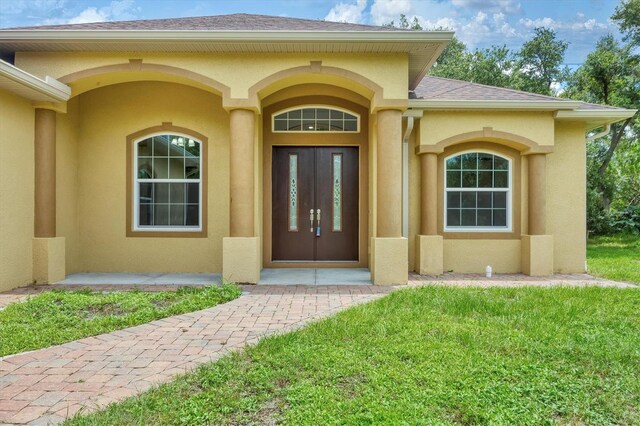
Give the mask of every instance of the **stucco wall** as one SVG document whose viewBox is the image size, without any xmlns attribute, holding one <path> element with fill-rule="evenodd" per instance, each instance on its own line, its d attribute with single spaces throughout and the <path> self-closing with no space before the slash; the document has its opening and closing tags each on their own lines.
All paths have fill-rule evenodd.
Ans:
<svg viewBox="0 0 640 426">
<path fill-rule="evenodd" d="M 554 145 L 554 121 L 552 112 L 536 112 L 528 111 L 520 112 L 498 111 L 494 112 L 484 111 L 426 111 L 420 122 L 422 132 L 421 145 L 433 145 L 447 138 L 469 132 L 481 131 L 485 127 L 492 127 L 494 131 L 513 133 L 530 139 L 540 145 Z"/>
<path fill-rule="evenodd" d="M 220 272 L 222 267 L 222 238 L 228 234 L 229 220 L 229 187 L 228 114 L 222 109 L 220 97 L 189 87 L 170 83 L 150 82 L 137 82 L 110 86 L 85 93 L 80 97 L 81 113 L 77 163 L 78 175 L 79 263 L 78 270 L 97 272 L 127 271 L 132 272 Z M 187 128 L 207 136 L 209 140 L 207 165 L 209 174 L 208 197 L 208 238 L 158 238 L 140 237 L 126 238 L 126 136 L 135 132 L 163 123 L 171 122 L 176 126 Z"/>
<path fill-rule="evenodd" d="M 246 98 L 250 87 L 265 78 L 279 71 L 302 66 L 309 66 L 310 61 L 322 61 L 322 66 L 342 68 L 361 75 L 383 87 L 385 98 L 406 99 L 408 67 L 407 55 L 401 54 L 229 54 L 202 53 L 186 54 L 175 53 L 167 54 L 157 53 L 61 52 L 16 52 L 16 66 L 41 77 L 48 75 L 58 78 L 86 69 L 115 64 L 128 64 L 130 59 L 142 59 L 144 63 L 174 66 L 192 71 L 213 79 L 229 87 L 231 98 Z M 297 82 L 291 80 L 288 84 L 327 82 L 326 78 L 318 74 L 306 74 Z M 132 75 L 118 74 L 100 77 L 101 85 L 124 79 L 130 79 Z M 84 91 L 88 88 L 81 83 L 70 85 L 76 90 Z M 372 66 L 372 63 L 384 64 L 384 66 Z"/>
<path fill-rule="evenodd" d="M 512 133 L 532 140 L 542 145 L 553 145 L 554 152 L 547 155 L 546 176 L 546 218 L 546 233 L 554 236 L 554 270 L 559 273 L 583 272 L 586 255 L 586 207 L 585 132 L 584 123 L 555 122 L 550 113 L 522 112 L 497 112 L 489 113 L 448 111 L 444 112 L 426 112 L 415 132 L 420 145 L 433 145 L 444 139 L 461 134 L 480 130 L 484 127 L 491 127 L 495 130 Z M 486 265 L 491 265 L 496 273 L 521 272 L 521 241 L 517 239 L 502 240 L 465 238 L 456 240 L 450 239 L 444 240 L 444 270 L 459 272 L 483 272 Z M 419 231 L 420 209 L 420 185 L 419 156 L 410 155 L 410 260 L 416 254 L 412 243 Z M 521 207 L 521 233 L 528 233 L 528 172 L 527 156 L 522 156 L 520 173 L 522 185 L 519 203 Z"/>
<path fill-rule="evenodd" d="M 547 157 L 547 233 L 554 235 L 554 270 L 559 273 L 576 273 L 585 271 L 586 249 L 586 158 L 585 127 L 584 123 L 557 122 L 555 128 L 555 151 Z"/>
<path fill-rule="evenodd" d="M 14 95 L 0 90 L 0 183 L 0 292 L 31 283 L 32 279 L 32 242 L 34 222 L 34 109 L 30 103 Z"/>
</svg>

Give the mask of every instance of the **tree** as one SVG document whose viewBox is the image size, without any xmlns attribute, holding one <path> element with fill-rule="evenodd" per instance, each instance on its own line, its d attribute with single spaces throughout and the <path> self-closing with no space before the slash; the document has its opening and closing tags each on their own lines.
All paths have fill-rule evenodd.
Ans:
<svg viewBox="0 0 640 426">
<path fill-rule="evenodd" d="M 610 133 L 607 137 L 590 142 L 588 148 L 588 185 L 590 229 L 598 229 L 597 218 L 607 218 L 613 203 L 614 210 L 621 211 L 633 204 L 637 205 L 640 199 L 640 181 L 638 173 L 640 169 L 640 151 L 637 139 L 640 134 L 640 121 L 637 113 L 632 117 L 612 125 Z M 622 45 L 611 35 L 606 35 L 597 42 L 595 51 L 589 54 L 585 62 L 574 74 L 568 82 L 564 96 L 589 102 L 633 109 L 640 109 L 640 58 L 632 53 L 632 45 Z"/>
<path fill-rule="evenodd" d="M 514 64 L 512 52 L 505 46 L 496 46 L 486 49 L 477 49 L 472 52 L 468 52 L 465 44 L 458 39 L 455 36 L 436 62 L 430 74 L 434 76 L 456 79 L 500 87 L 510 87 L 511 79 L 510 75 Z"/>
<path fill-rule="evenodd" d="M 395 25 L 395 21 L 391 21 L 383 26 L 388 27 L 395 27 L 403 29 L 418 30 L 423 30 L 423 29 L 418 20 L 415 16 L 413 18 L 410 23 L 405 14 L 400 14 L 399 22 L 398 26 Z"/>
<path fill-rule="evenodd" d="M 516 71 L 513 78 L 513 84 L 516 89 L 547 95 L 553 95 L 552 84 L 562 82 L 566 78 L 568 71 L 561 67 L 568 44 L 567 42 L 557 39 L 554 31 L 547 28 L 541 27 L 534 30 L 534 38 L 524 43 L 517 55 Z"/>
<path fill-rule="evenodd" d="M 567 86 L 566 96 L 594 103 L 603 104 L 627 108 L 640 108 L 640 74 L 638 57 L 631 54 L 631 45 L 621 46 L 612 35 L 607 35 L 598 41 L 595 51 L 589 54 L 585 62 L 576 72 Z M 602 156 L 598 172 L 600 176 L 604 175 L 616 149 L 626 132 L 633 131 L 634 122 L 637 118 L 637 115 L 612 126 L 610 143 L 608 148 Z"/>
<path fill-rule="evenodd" d="M 640 45 L 640 0 L 626 0 L 616 7 L 612 20 L 618 24 L 621 32 L 625 34 L 625 41 L 630 41 L 636 45 Z"/>
</svg>

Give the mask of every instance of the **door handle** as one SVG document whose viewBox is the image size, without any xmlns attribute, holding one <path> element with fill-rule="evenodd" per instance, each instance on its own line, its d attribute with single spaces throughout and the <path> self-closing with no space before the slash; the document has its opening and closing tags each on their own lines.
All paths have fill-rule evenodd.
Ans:
<svg viewBox="0 0 640 426">
<path fill-rule="evenodd" d="M 310 232 L 314 233 L 314 228 L 313 224 L 314 218 L 314 210 L 312 209 L 310 209 Z"/>
<path fill-rule="evenodd" d="M 317 225 L 316 232 L 315 236 L 318 237 L 320 236 L 320 224 L 321 210 L 317 208 L 316 213 Z"/>
</svg>

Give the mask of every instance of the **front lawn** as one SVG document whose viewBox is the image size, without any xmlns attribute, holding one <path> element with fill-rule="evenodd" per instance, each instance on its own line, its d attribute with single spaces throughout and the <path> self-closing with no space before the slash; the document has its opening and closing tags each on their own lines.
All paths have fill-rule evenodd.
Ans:
<svg viewBox="0 0 640 426">
<path fill-rule="evenodd" d="M 24 302 L 11 304 L 0 312 L 0 356 L 42 348 L 137 325 L 166 317 L 207 308 L 238 298 L 241 290 L 234 285 L 227 284 L 220 287 L 211 286 L 200 288 L 181 288 L 176 291 L 158 292 L 124 291 L 107 293 L 93 292 L 89 290 L 77 291 L 54 290 L 41 293 Z"/>
<path fill-rule="evenodd" d="M 640 236 L 626 235 L 618 235 L 616 236 L 600 236 L 589 240 L 587 252 L 588 260 L 588 270 L 590 274 L 604 277 L 609 279 L 636 283 L 640 285 Z"/>
<path fill-rule="evenodd" d="M 506 289 L 427 287 L 396 292 L 374 303 L 360 306 L 295 332 L 271 338 L 142 395 L 111 406 L 104 411 L 70 420 L 69 425 L 154 424 L 290 424 L 294 425 L 371 424 L 640 424 L 640 291 L 598 288 Z"/>
</svg>

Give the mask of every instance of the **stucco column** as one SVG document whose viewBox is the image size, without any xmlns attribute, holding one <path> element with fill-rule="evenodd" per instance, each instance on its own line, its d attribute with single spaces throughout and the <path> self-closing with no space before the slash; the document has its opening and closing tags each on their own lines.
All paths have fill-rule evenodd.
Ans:
<svg viewBox="0 0 640 426">
<path fill-rule="evenodd" d="M 37 283 L 54 283 L 65 278 L 65 238 L 56 236 L 56 112 L 48 109 L 35 108 L 34 137 L 34 168 L 35 172 L 34 199 L 34 237 L 32 243 L 32 251 L 33 281 Z"/>
<path fill-rule="evenodd" d="M 437 154 L 433 153 L 427 153 L 420 156 L 421 172 L 421 212 L 420 235 L 437 235 L 437 158 Z"/>
<path fill-rule="evenodd" d="M 528 217 L 529 235 L 544 235 L 546 232 L 545 220 L 546 200 L 545 192 L 546 184 L 546 154 L 533 154 L 528 156 Z"/>
<path fill-rule="evenodd" d="M 35 112 L 35 129 L 34 140 L 35 156 L 34 160 L 35 164 L 34 217 L 34 237 L 39 238 L 51 238 L 56 237 L 56 112 L 51 110 L 37 108 Z"/>
<path fill-rule="evenodd" d="M 239 283 L 257 283 L 260 277 L 261 263 L 260 238 L 255 236 L 254 215 L 255 135 L 255 114 L 252 110 L 242 109 L 232 109 L 230 113 L 230 236 L 223 238 L 223 279 Z"/>
<path fill-rule="evenodd" d="M 373 283 L 379 285 L 406 284 L 408 277 L 408 244 L 407 239 L 402 237 L 402 157 L 403 150 L 402 143 L 402 114 L 400 110 L 387 109 L 377 112 L 377 177 L 376 181 L 377 189 L 377 232 L 376 237 L 372 239 L 371 254 L 371 273 Z"/>
<path fill-rule="evenodd" d="M 377 115 L 377 237 L 402 237 L 402 114 L 400 110 L 380 110 Z"/>
<path fill-rule="evenodd" d="M 246 109 L 235 109 L 230 112 L 230 201 L 230 237 L 254 237 L 254 169 L 255 165 L 254 156 L 255 124 L 254 112 Z"/>
<path fill-rule="evenodd" d="M 530 154 L 528 158 L 528 234 L 522 236 L 521 245 L 522 273 L 535 276 L 551 275 L 554 270 L 554 262 L 553 258 L 554 246 L 553 235 L 546 235 L 546 154 Z"/>
<path fill-rule="evenodd" d="M 443 273 L 443 237 L 438 234 L 438 185 L 437 181 L 438 159 L 438 155 L 434 153 L 425 153 L 420 155 L 421 175 L 421 199 L 420 234 L 416 236 L 416 242 L 415 271 L 424 275 L 439 275 Z"/>
</svg>

